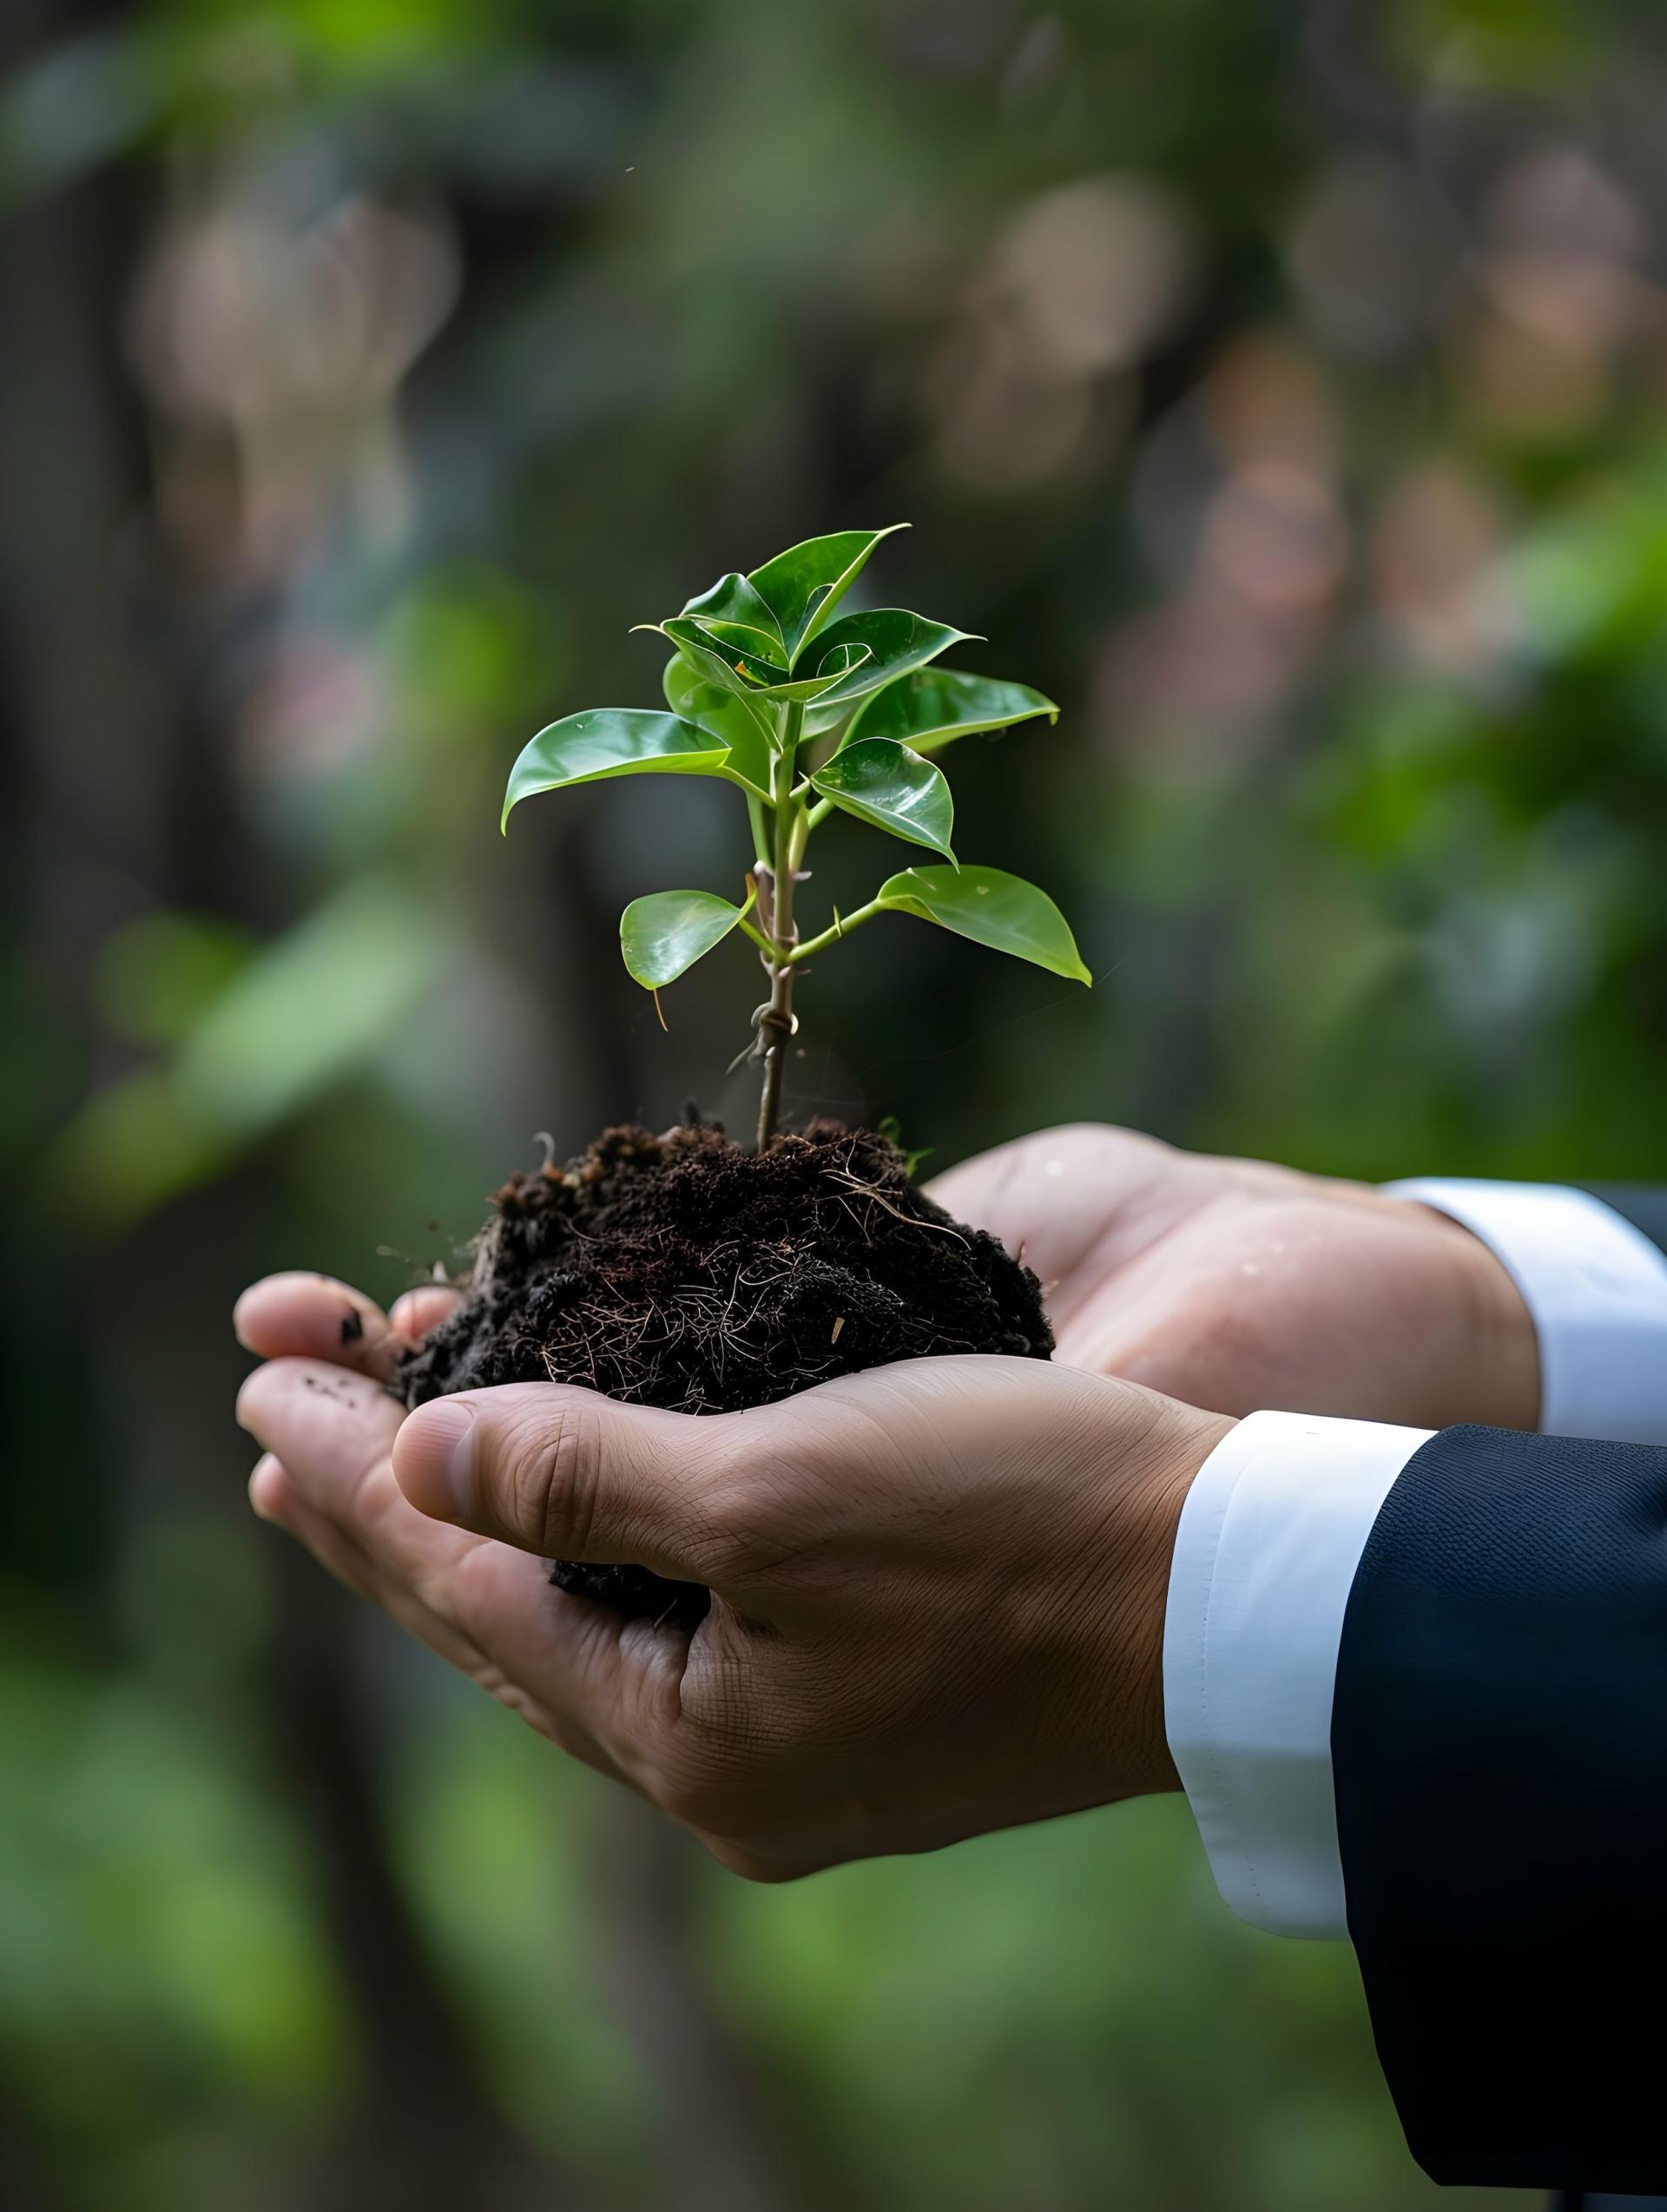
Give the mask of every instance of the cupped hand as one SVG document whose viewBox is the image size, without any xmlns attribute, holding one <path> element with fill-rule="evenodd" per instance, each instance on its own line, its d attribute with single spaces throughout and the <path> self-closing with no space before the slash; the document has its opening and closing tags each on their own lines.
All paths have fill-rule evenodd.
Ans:
<svg viewBox="0 0 1667 2212">
<path fill-rule="evenodd" d="M 1433 1210 L 1352 1183 L 1262 1163 L 1192 1155 L 1117 1128 L 1083 1124 L 1040 1132 L 956 1167 L 929 1187 L 951 1213 L 1002 1238 L 1041 1278 L 1061 1360 L 1092 1372 L 1123 1376 L 1201 1406 L 1237 1415 L 1267 1408 L 1357 1417 L 1436 1427 L 1463 1421 L 1532 1428 L 1538 1419 L 1539 1378 L 1533 1325 L 1506 1269 L 1472 1233 Z"/>
<path fill-rule="evenodd" d="M 766 1409 L 700 1419 L 620 1405 L 583 1390 L 528 1384 L 457 1395 L 402 1415 L 379 1380 L 422 1317 L 397 1311 L 391 1321 L 342 1286 L 293 1276 L 255 1287 L 238 1309 L 243 1340 L 269 1358 L 245 1383 L 239 1417 L 267 1452 L 251 1481 L 255 1507 L 557 1744 L 636 1788 L 694 1831 L 724 1863 L 758 1879 L 781 1879 L 866 1854 L 932 1848 L 968 1835 L 1175 1784 L 1162 1726 L 1163 1613 L 1176 1523 L 1189 1482 L 1230 1424 L 1131 1386 L 1055 1364 L 987 1357 L 912 1361 L 831 1382 Z M 638 1564 L 713 1588 L 713 1607 L 696 1630 L 619 1616 L 547 1584 L 550 1557 Z"/>
</svg>

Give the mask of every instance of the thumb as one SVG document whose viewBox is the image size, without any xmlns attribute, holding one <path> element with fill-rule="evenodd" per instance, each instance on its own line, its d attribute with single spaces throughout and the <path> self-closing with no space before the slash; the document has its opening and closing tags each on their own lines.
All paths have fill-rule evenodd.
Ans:
<svg viewBox="0 0 1667 2212">
<path fill-rule="evenodd" d="M 445 1396 L 415 1410 L 400 1427 L 392 1446 L 393 1472 L 407 1500 L 425 1513 L 544 1557 L 645 1566 L 669 1579 L 709 1583 L 724 1564 L 710 1505 L 719 1460 L 707 1439 L 727 1421 L 623 1405 L 579 1387 L 520 1383 Z"/>
</svg>

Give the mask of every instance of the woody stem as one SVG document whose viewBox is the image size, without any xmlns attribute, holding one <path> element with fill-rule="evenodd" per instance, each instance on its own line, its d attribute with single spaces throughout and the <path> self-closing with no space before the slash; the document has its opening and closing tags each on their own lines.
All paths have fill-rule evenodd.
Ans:
<svg viewBox="0 0 1667 2212">
<path fill-rule="evenodd" d="M 797 936 L 793 917 L 795 872 L 805 846 L 800 820 L 805 808 L 793 795 L 794 758 L 802 729 L 804 709 L 796 701 L 787 706 L 781 750 L 774 764 L 773 787 L 775 839 L 771 887 L 771 996 L 759 1019 L 763 1073 L 756 1149 L 766 1151 L 776 1135 L 788 1044 L 793 1033 L 792 997 L 794 978 L 792 956 Z"/>
</svg>

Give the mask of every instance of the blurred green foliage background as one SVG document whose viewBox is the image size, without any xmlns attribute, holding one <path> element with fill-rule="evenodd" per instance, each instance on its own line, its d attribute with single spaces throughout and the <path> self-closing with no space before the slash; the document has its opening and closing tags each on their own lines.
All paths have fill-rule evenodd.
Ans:
<svg viewBox="0 0 1667 2212">
<path fill-rule="evenodd" d="M 735 1885 L 346 1601 L 244 1510 L 231 1298 L 270 1267 L 317 1265 L 389 1297 L 466 1238 L 504 1172 L 630 1112 L 663 1123 L 691 1096 L 743 1127 L 751 954 L 735 940 L 668 995 L 669 1037 L 616 962 L 617 907 L 671 881 L 728 889 L 745 837 L 733 795 L 694 781 L 604 785 L 496 826 L 506 766 L 537 724 L 583 704 L 655 702 L 661 653 L 627 625 L 814 530 L 910 518 L 868 588 L 989 635 L 957 662 L 1044 685 L 1061 723 L 956 748 L 959 847 L 1053 889 L 1101 982 L 1089 995 L 899 918 L 876 925 L 811 979 L 794 1107 L 897 1116 L 939 1163 L 1038 1123 L 1089 1116 L 1351 1174 L 1660 1175 L 1667 1023 L 1667 37 L 1657 10 L 1585 0 L 12 0 L 0 31 L 0 706 L 12 736 L 3 766 L 7 1465 L 0 1524 L 0 2203 L 112 2212 L 351 2206 L 1009 2212 L 1014 2207 L 1388 2212 L 1430 2199 L 1388 2110 L 1347 1952 L 1259 1939 L 1216 1902 L 1183 1806 L 1150 1803 L 771 1893 Z M 854 827 L 819 858 L 818 895 L 860 899 L 891 859 Z"/>
</svg>

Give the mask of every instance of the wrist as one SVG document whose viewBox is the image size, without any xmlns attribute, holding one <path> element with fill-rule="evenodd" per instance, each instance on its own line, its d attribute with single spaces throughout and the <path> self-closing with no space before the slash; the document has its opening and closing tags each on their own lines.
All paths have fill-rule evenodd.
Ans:
<svg viewBox="0 0 1667 2212">
<path fill-rule="evenodd" d="M 1107 1586 L 1120 1590 L 1123 1601 L 1108 1623 L 1110 1647 L 1101 1653 L 1096 1673 L 1118 1715 L 1107 1739 L 1117 1743 L 1118 1784 L 1108 1799 L 1178 1790 L 1182 1786 L 1167 1740 L 1163 1698 L 1163 1646 L 1170 1577 L 1182 1511 L 1192 1485 L 1216 1447 L 1239 1423 L 1140 1389 L 1147 1416 L 1136 1439 L 1123 1426 L 1124 1445 L 1115 1480 L 1121 1506 L 1107 1535 Z"/>
</svg>

